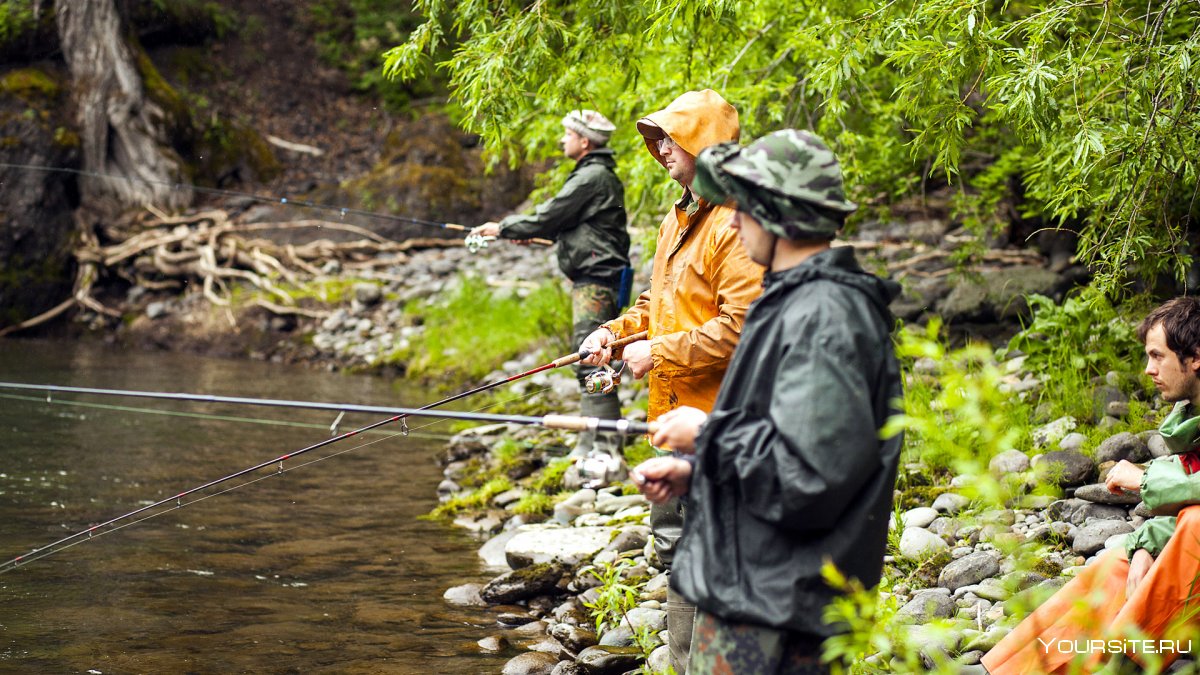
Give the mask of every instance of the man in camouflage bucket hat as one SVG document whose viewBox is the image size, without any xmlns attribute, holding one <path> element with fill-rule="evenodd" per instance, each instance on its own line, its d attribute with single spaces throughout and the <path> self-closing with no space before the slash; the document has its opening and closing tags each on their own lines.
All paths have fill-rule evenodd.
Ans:
<svg viewBox="0 0 1200 675">
<path fill-rule="evenodd" d="M 742 334 L 711 414 L 683 406 L 663 415 L 652 443 L 674 449 L 675 456 L 651 458 L 633 470 L 641 489 L 653 503 L 687 493 L 687 515 L 670 577 L 671 586 L 698 607 L 688 675 L 716 673 L 823 673 L 821 641 L 846 629 L 826 622 L 822 614 L 837 592 L 823 581 L 821 569 L 826 560 L 869 588 L 880 580 L 901 438 L 880 439 L 879 428 L 895 413 L 902 393 L 899 369 L 889 334 L 893 320 L 887 307 L 899 286 L 862 271 L 851 247 L 831 247 L 831 240 L 855 205 L 845 199 L 837 158 L 815 135 L 785 129 L 745 147 L 722 143 L 699 154 L 694 189 L 705 199 L 736 204 L 735 229 L 750 258 L 768 268 L 761 297 L 750 306 Z"/>
</svg>

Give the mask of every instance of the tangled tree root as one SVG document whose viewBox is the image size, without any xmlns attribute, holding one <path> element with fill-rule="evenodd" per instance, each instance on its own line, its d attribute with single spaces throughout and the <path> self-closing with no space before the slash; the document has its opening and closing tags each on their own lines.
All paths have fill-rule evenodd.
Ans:
<svg viewBox="0 0 1200 675">
<path fill-rule="evenodd" d="M 143 214 L 124 226 L 102 227 L 99 235 L 91 221 L 79 212 L 75 217 L 79 244 L 74 253 L 78 266 L 72 296 L 43 314 L 0 330 L 0 336 L 46 323 L 76 306 L 118 319 L 122 314 L 97 300 L 91 295 L 98 280 L 111 274 L 150 290 L 180 289 L 195 282 L 210 303 L 226 309 L 226 315 L 236 328 L 231 305 L 232 284 L 243 282 L 261 291 L 261 296 L 247 302 L 276 314 L 323 318 L 329 312 L 300 305 L 281 283 L 296 286 L 330 279 L 323 269 L 336 260 L 337 268 L 368 278 L 390 279 L 381 269 L 405 263 L 411 250 L 463 246 L 462 239 L 420 238 L 397 242 L 352 224 L 315 220 L 243 224 L 233 223 L 227 211 L 212 210 L 180 216 L 169 216 L 159 213 Z M 338 242 L 323 237 L 300 245 L 279 243 L 262 237 L 261 232 L 312 228 L 349 233 L 361 238 Z M 109 243 L 101 245 L 100 233 Z"/>
</svg>

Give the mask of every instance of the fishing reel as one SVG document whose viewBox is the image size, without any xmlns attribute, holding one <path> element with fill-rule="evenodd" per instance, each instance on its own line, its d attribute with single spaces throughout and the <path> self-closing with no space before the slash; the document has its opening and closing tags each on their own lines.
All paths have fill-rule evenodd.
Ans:
<svg viewBox="0 0 1200 675">
<path fill-rule="evenodd" d="M 620 480 L 625 477 L 624 465 L 622 459 L 603 451 L 592 450 L 584 457 L 579 458 L 576 462 L 574 467 L 578 473 L 583 488 L 599 489 Z"/>
<path fill-rule="evenodd" d="M 475 253 L 480 250 L 488 247 L 489 242 L 494 241 L 496 237 L 473 234 L 468 234 L 465 239 L 465 246 L 470 253 Z"/>
<path fill-rule="evenodd" d="M 602 367 L 602 369 L 594 371 L 586 376 L 584 383 L 585 389 L 589 394 L 608 393 L 612 392 L 621 382 L 621 376 L 626 366 L 623 361 L 620 371 L 615 371 L 605 363 Z"/>
</svg>

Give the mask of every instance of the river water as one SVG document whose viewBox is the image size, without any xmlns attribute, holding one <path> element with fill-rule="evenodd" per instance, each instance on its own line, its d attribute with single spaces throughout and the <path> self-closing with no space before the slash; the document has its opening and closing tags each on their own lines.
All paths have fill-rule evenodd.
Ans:
<svg viewBox="0 0 1200 675">
<path fill-rule="evenodd" d="M 417 519 L 436 505 L 435 486 L 441 477 L 435 459 L 444 442 L 423 434 L 448 431 L 418 419 L 407 438 L 391 427 L 345 440 L 284 463 L 284 472 L 266 471 L 229 484 L 268 477 L 92 539 L 0 575 L 0 673 L 495 673 L 505 660 L 482 653 L 475 641 L 497 632 L 488 611 L 450 607 L 440 597 L 447 586 L 486 579 L 475 552 L 479 544 L 446 524 Z M 46 397 L 0 392 L 0 560 L 8 560 L 141 506 L 327 438 L 333 413 L 74 395 Z M 218 360 L 178 354 L 123 352 L 95 345 L 0 339 L 0 381 L 418 407 L 437 397 L 372 377 L 338 375 L 258 362 Z M 339 427 L 344 432 L 379 419 L 348 414 Z M 313 427 L 250 423 L 242 417 L 304 423 Z M 155 415 L 142 409 L 184 412 Z"/>
</svg>

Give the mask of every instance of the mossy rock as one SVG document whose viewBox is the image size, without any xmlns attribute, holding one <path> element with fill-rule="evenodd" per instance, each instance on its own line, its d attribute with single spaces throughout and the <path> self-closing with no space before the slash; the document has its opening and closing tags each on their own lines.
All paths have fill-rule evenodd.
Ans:
<svg viewBox="0 0 1200 675">
<path fill-rule="evenodd" d="M 903 490 L 900 502 L 900 508 L 906 510 L 921 506 L 930 506 L 937 497 L 944 493 L 951 492 L 953 488 L 946 486 L 940 486 L 924 485 L 911 487 Z"/>
<path fill-rule="evenodd" d="M 30 105 L 43 105 L 57 101 L 63 93 L 63 84 L 58 77 L 39 68 L 20 68 L 0 75 L 0 93 L 16 96 Z"/>
<path fill-rule="evenodd" d="M 910 586 L 915 589 L 936 587 L 942 570 L 953 560 L 950 551 L 941 551 L 921 563 L 909 576 Z"/>
</svg>

